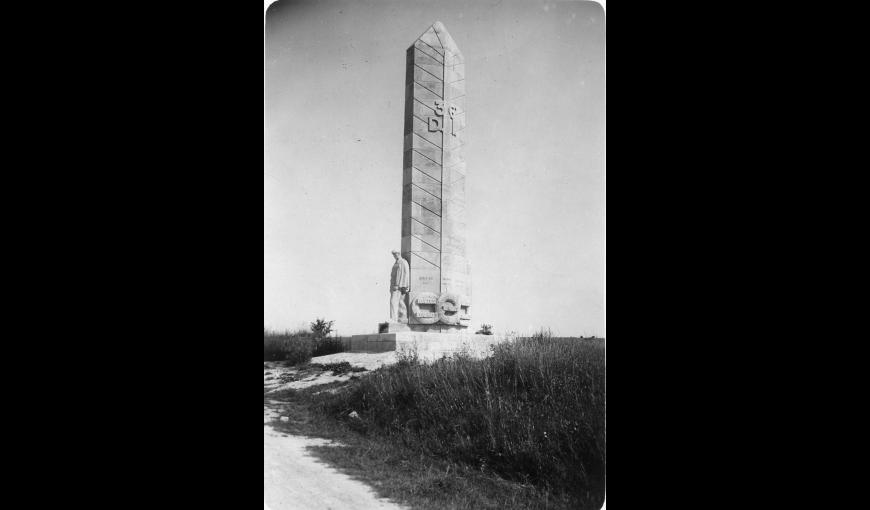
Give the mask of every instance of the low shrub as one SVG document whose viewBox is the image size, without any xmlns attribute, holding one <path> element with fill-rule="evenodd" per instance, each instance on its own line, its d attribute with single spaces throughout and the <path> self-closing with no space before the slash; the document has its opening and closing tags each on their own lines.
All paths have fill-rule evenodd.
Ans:
<svg viewBox="0 0 870 510">
<path fill-rule="evenodd" d="M 332 375 L 340 375 L 345 373 L 366 371 L 366 368 L 353 366 L 346 361 L 335 363 L 328 363 L 324 364 L 312 363 L 308 365 L 311 368 L 317 368 L 324 371 L 332 371 Z"/>
<path fill-rule="evenodd" d="M 482 324 L 481 329 L 476 332 L 476 334 L 488 335 L 492 335 L 492 325 L 486 324 Z"/>
</svg>

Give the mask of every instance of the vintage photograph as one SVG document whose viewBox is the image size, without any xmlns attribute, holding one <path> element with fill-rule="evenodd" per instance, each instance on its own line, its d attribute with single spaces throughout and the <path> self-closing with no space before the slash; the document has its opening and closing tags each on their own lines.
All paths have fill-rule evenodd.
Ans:
<svg viewBox="0 0 870 510">
<path fill-rule="evenodd" d="M 490 509 L 539 508 L 595 510 L 606 507 L 606 155 L 605 2 L 516 0 L 445 1 L 391 0 L 264 0 L 264 509 Z"/>
</svg>

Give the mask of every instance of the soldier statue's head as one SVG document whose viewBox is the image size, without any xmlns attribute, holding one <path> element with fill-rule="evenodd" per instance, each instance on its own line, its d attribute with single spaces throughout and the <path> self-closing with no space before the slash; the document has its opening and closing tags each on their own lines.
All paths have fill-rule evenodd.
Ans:
<svg viewBox="0 0 870 510">
<path fill-rule="evenodd" d="M 391 252 L 394 257 L 395 260 L 398 260 L 400 255 L 400 252 L 396 250 L 392 250 L 392 252 Z"/>
</svg>

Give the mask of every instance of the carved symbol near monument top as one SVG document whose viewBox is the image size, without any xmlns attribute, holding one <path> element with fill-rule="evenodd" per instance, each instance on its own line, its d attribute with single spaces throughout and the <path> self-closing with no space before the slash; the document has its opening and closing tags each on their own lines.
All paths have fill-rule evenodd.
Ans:
<svg viewBox="0 0 870 510">
<path fill-rule="evenodd" d="M 437 116 L 443 116 L 444 114 L 444 110 L 445 102 L 441 100 L 435 100 L 434 102 L 435 106 L 434 110 L 435 110 Z"/>
<path fill-rule="evenodd" d="M 448 114 L 451 120 L 451 129 L 450 133 L 452 136 L 456 136 L 455 125 L 455 116 L 458 110 L 456 106 L 442 100 L 435 100 L 433 109 L 438 117 L 428 117 L 428 130 L 431 132 L 443 132 L 443 126 L 441 117 L 445 115 L 445 106 Z"/>
</svg>

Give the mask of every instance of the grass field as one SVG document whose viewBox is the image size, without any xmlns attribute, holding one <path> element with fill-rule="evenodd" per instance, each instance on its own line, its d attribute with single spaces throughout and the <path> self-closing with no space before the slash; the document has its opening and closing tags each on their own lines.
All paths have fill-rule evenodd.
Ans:
<svg viewBox="0 0 870 510">
<path fill-rule="evenodd" d="M 411 358 L 354 380 L 333 393 L 307 390 L 285 394 L 302 418 L 284 425 L 299 433 L 339 439 L 346 448 L 323 448 L 318 455 L 370 483 L 384 496 L 422 508 L 483 508 L 528 507 L 599 509 L 603 501 L 606 469 L 605 414 L 605 360 L 603 339 L 554 338 L 541 334 L 498 346 L 492 356 L 481 361 L 459 356 L 424 365 Z M 349 417 L 354 411 L 360 418 Z"/>
</svg>

